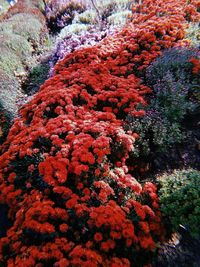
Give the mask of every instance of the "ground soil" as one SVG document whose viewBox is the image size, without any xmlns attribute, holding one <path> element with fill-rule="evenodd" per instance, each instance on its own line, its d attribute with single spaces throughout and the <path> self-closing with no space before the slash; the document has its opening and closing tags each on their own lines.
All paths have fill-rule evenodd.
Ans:
<svg viewBox="0 0 200 267">
<path fill-rule="evenodd" d="M 162 245 L 158 251 L 157 256 L 154 260 L 153 263 L 153 267 L 200 267 L 200 238 L 195 239 L 191 237 L 187 231 L 180 227 L 179 233 L 174 234 L 172 239 Z"/>
</svg>

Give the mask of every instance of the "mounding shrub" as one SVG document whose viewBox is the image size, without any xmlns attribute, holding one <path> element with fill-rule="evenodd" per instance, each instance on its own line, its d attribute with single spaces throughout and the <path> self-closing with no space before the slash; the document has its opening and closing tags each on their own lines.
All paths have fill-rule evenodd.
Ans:
<svg viewBox="0 0 200 267">
<path fill-rule="evenodd" d="M 40 44 L 43 37 L 44 31 L 42 23 L 33 15 L 25 13 L 20 13 L 14 15 L 3 23 L 4 24 L 2 26 L 4 31 L 6 28 L 11 29 L 13 33 L 17 34 L 25 38 L 25 39 L 33 44 L 38 46 Z"/>
<path fill-rule="evenodd" d="M 194 70 L 198 69 L 198 60 L 199 52 L 197 49 L 189 48 L 172 48 L 163 52 L 162 56 L 158 57 L 146 70 L 145 79 L 146 84 L 151 86 L 153 90 L 153 94 L 149 99 L 149 105 L 145 108 L 146 116 L 137 118 L 129 114 L 127 118 L 127 127 L 138 133 L 140 137 L 136 140 L 135 145 L 136 148 L 133 153 L 133 156 L 140 157 L 145 157 L 151 155 L 151 154 L 164 153 L 175 145 L 183 142 L 186 137 L 186 134 L 183 129 L 182 122 L 187 115 L 195 114 L 199 106 L 198 98 L 199 78 L 198 70 L 195 75 Z M 191 64 L 193 60 L 196 65 Z"/>
<path fill-rule="evenodd" d="M 107 18 L 108 24 L 113 25 L 117 25 L 122 26 L 120 25 L 125 25 L 129 16 L 131 15 L 131 11 L 127 10 L 123 11 L 118 11 L 118 12 L 111 15 Z"/>
<path fill-rule="evenodd" d="M 8 75 L 0 69 L 0 144 L 2 144 L 5 139 L 7 135 L 13 119 L 17 112 L 17 106 L 16 101 L 19 94 L 19 84 L 14 78 L 14 77 Z"/>
<path fill-rule="evenodd" d="M 24 62 L 27 57 L 32 55 L 32 48 L 29 42 L 23 37 L 17 34 L 16 34 L 9 32 L 2 32 L 0 36 L 0 47 L 2 50 L 3 46 L 5 48 L 11 49 L 17 56 L 19 56 Z"/>
<path fill-rule="evenodd" d="M 19 83 L 25 76 L 27 71 L 34 61 L 32 55 L 46 37 L 47 31 L 45 19 L 41 12 L 37 7 L 37 3 L 33 1 L 24 0 L 26 1 L 19 1 L 12 7 L 9 10 L 6 14 L 2 16 L 0 24 L 0 47 L 1 51 L 0 58 L 0 105 L 1 119 L 0 123 L 1 125 L 0 136 L 1 134 L 0 143 L 4 140 L 10 124 L 17 112 L 18 107 L 17 103 L 17 98 L 23 96 L 19 92 Z"/>
<path fill-rule="evenodd" d="M 194 57 L 190 58 L 190 63 L 192 63 L 193 67 L 192 66 L 192 71 L 195 83 L 194 81 L 193 85 L 192 88 L 191 87 L 192 97 L 193 97 L 195 102 L 196 102 L 196 107 L 195 112 L 197 115 L 200 114 L 200 58 L 198 57 Z"/>
<path fill-rule="evenodd" d="M 21 73 L 25 71 L 24 67 L 19 56 L 16 55 L 11 49 L 5 48 L 1 48 L 0 59 L 0 69 L 2 70 L 9 75 L 14 76 L 16 72 L 17 73 Z"/>
<path fill-rule="evenodd" d="M 137 134 L 123 129 L 123 120 L 129 112 L 138 117 L 145 113 L 136 109 L 137 104 L 145 105 L 144 95 L 150 92 L 149 88 L 141 84 L 141 80 L 135 75 L 141 75 L 149 64 L 160 54 L 160 50 L 174 45 L 176 41 L 183 38 L 183 24 L 187 22 L 183 15 L 183 2 L 176 4 L 176 15 L 171 14 L 169 6 L 165 17 L 156 16 L 148 20 L 145 14 L 138 13 L 133 22 L 114 37 L 104 39 L 100 45 L 76 51 L 68 55 L 56 65 L 54 76 L 43 84 L 37 94 L 20 111 L 20 117 L 16 119 L 1 150 L 3 154 L 0 158 L 0 203 L 8 206 L 8 216 L 12 223 L 5 236 L 0 239 L 0 263 L 12 267 L 25 266 L 34 267 L 38 265 L 45 266 L 98 266 L 144 266 L 155 249 L 157 242 L 164 238 L 156 186 L 148 182 L 142 186 L 130 175 L 126 162 L 134 148 L 134 142 Z M 156 34 L 159 26 L 163 29 L 160 35 Z M 142 5 L 149 4 L 147 0 Z M 167 41 L 162 39 L 167 35 Z"/>
<path fill-rule="evenodd" d="M 3 17 L 0 24 L 0 29 L 5 32 L 11 31 L 11 33 L 15 33 L 26 38 L 27 41 L 31 42 L 32 45 L 36 46 L 36 48 L 45 41 L 48 35 L 48 32 L 46 24 L 46 20 L 42 12 L 43 11 L 38 8 L 42 8 L 42 1 L 23 0 L 25 1 L 19 1 L 13 6 L 9 8 L 9 10 Z"/>
<path fill-rule="evenodd" d="M 4 142 L 9 131 L 10 126 L 11 127 L 13 116 L 13 114 L 12 114 L 6 110 L 4 108 L 2 105 L 1 101 L 0 104 L 0 145 Z M 3 227 L 5 227 L 7 226 L 3 226 L 2 229 L 3 231 Z"/>
<path fill-rule="evenodd" d="M 16 100 L 19 95 L 19 84 L 14 77 L 10 76 L 4 72 L 5 71 L 0 70 L 0 102 L 4 109 L 9 111 L 13 116 L 13 118 L 17 111 L 17 109 Z"/>
<path fill-rule="evenodd" d="M 160 188 L 158 192 L 160 200 L 160 208 L 165 220 L 167 226 L 167 230 L 172 233 L 178 230 L 180 224 L 186 227 L 189 231 L 192 236 L 198 237 L 200 233 L 199 225 L 200 219 L 200 171 L 193 169 L 187 169 L 183 170 L 175 170 L 170 174 L 164 174 L 161 176 L 157 177 L 158 182 Z"/>
<path fill-rule="evenodd" d="M 135 148 L 133 152 L 132 151 L 132 156 L 137 158 L 142 157 L 142 158 L 149 157 L 153 156 L 153 158 L 160 153 L 166 153 L 173 145 L 182 143 L 186 135 L 181 131 L 180 124 L 176 122 L 172 122 L 165 118 L 161 116 L 163 115 L 156 110 L 150 109 L 146 111 L 146 113 L 144 117 L 135 118 L 131 115 L 127 116 L 126 120 L 128 123 L 125 127 L 139 134 L 139 136 L 135 143 Z"/>
<path fill-rule="evenodd" d="M 2 19 L 2 21 L 4 21 L 10 18 L 14 15 L 21 13 L 23 13 L 33 15 L 41 22 L 44 28 L 45 31 L 46 29 L 46 21 L 45 17 L 43 13 L 44 12 L 43 5 L 44 4 L 43 1 L 24 0 L 23 1 L 19 1 L 13 6 L 9 8 L 9 12 L 5 13 L 5 14 Z"/>
<path fill-rule="evenodd" d="M 186 86 L 187 85 L 188 87 L 193 84 L 196 83 L 195 78 L 192 74 L 192 64 L 190 61 L 191 58 L 198 58 L 200 57 L 200 53 L 198 49 L 197 48 L 189 47 L 177 47 L 169 49 L 168 49 L 159 57 L 147 68 L 146 75 L 146 81 L 148 85 L 152 86 L 157 84 L 158 82 L 163 80 L 169 72 L 175 81 L 179 81 Z"/>
<path fill-rule="evenodd" d="M 88 9 L 83 12 L 79 14 L 76 14 L 75 18 L 74 18 L 73 22 L 84 24 L 96 24 L 98 22 L 97 19 L 97 15 L 95 10 L 93 9 L 89 9 L 88 11 Z"/>
</svg>

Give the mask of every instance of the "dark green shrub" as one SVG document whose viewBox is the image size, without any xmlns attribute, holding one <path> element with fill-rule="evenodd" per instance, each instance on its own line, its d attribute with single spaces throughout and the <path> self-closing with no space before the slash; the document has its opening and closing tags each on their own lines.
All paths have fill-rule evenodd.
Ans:
<svg viewBox="0 0 200 267">
<path fill-rule="evenodd" d="M 196 48 L 178 48 L 174 48 L 164 51 L 163 55 L 157 58 L 147 69 L 145 77 L 145 82 L 150 86 L 158 97 L 159 89 L 164 86 L 166 89 L 166 86 L 171 87 L 172 81 L 175 88 L 172 88 L 173 97 L 178 98 L 174 95 L 175 91 L 174 89 L 178 88 L 177 94 L 180 93 L 186 97 L 189 103 L 189 98 L 192 99 L 191 97 L 196 89 L 199 85 L 200 74 L 194 76 L 193 69 L 193 65 L 190 58 L 200 58 L 200 51 Z M 179 98 L 179 108 L 181 108 L 183 103 Z M 193 105 L 193 111 L 195 108 Z M 163 91 L 161 89 L 161 94 Z M 184 110 L 184 107 L 181 109 Z M 195 104 L 195 102 L 192 103 Z"/>
<path fill-rule="evenodd" d="M 190 58 L 195 57 L 199 57 L 199 53 L 198 49 L 192 48 L 182 48 L 178 47 L 180 48 L 172 48 L 165 51 L 163 53 L 160 57 L 156 58 L 156 60 L 147 68 L 146 75 L 146 81 L 148 85 L 153 86 L 158 83 L 162 81 L 166 76 L 167 73 L 171 73 L 171 77 L 172 76 L 174 81 L 177 81 L 183 84 L 191 85 L 196 82 L 192 79 L 194 78 L 192 74 L 192 63 L 190 62 Z"/>
<path fill-rule="evenodd" d="M 156 59 L 147 69 L 145 80 L 147 85 L 151 86 L 153 93 L 150 98 L 148 107 L 146 109 L 146 115 L 143 117 L 136 118 L 131 115 L 127 116 L 128 127 L 132 130 L 140 135 L 140 138 L 136 140 L 135 147 L 134 156 L 139 157 L 149 156 L 153 152 L 155 156 L 158 153 L 166 153 L 170 148 L 176 144 L 181 144 L 187 135 L 182 125 L 185 118 L 189 115 L 195 114 L 199 105 L 199 75 L 195 75 L 193 72 L 193 65 L 190 61 L 192 57 L 198 58 L 199 53 L 198 50 L 192 49 L 180 49 L 174 48 L 164 52 L 162 56 Z"/>
<path fill-rule="evenodd" d="M 189 112 L 191 113 L 195 108 L 195 103 L 191 102 L 189 98 L 189 90 L 188 85 L 181 81 L 182 80 L 176 81 L 172 73 L 170 72 L 166 72 L 165 77 L 163 77 L 161 81 L 156 83 L 153 88 L 154 90 L 155 96 L 151 99 L 150 108 L 151 110 L 155 110 L 159 112 L 161 115 L 161 117 L 165 119 L 171 123 L 177 122 L 180 123 L 183 119 L 185 115 Z"/>
<path fill-rule="evenodd" d="M 149 110 L 144 117 L 135 118 L 131 116 L 128 116 L 127 119 L 129 127 L 135 132 L 139 134 L 139 139 L 136 139 L 134 146 L 134 151 L 132 152 L 134 157 L 144 157 L 149 156 L 152 152 L 155 153 L 166 152 L 170 147 L 176 143 L 181 143 L 184 138 L 184 133 L 181 132 L 180 126 L 177 122 L 170 123 L 168 120 L 161 117 L 161 114 L 156 111 Z"/>
<path fill-rule="evenodd" d="M 42 63 L 38 65 L 33 68 L 32 69 L 29 74 L 28 77 L 27 81 L 23 87 L 24 90 L 27 94 L 32 95 L 32 94 L 37 92 L 39 88 L 45 81 L 48 77 L 50 67 L 48 63 L 48 62 L 46 63 Z"/>
<path fill-rule="evenodd" d="M 0 101 L 0 145 L 4 142 L 6 138 L 8 133 L 11 126 L 12 120 L 12 114 L 4 109 Z"/>
<path fill-rule="evenodd" d="M 199 229 L 200 221 L 200 171 L 193 169 L 188 169 L 186 170 L 176 170 L 171 174 L 164 174 L 157 178 L 160 185 L 159 193 L 160 201 L 160 207 L 168 228 L 169 232 L 173 232 L 177 230 L 180 224 L 181 224 L 188 228 L 189 231 L 192 236 L 198 236 L 200 233 L 200 227 Z"/>
<path fill-rule="evenodd" d="M 172 75 L 169 73 L 167 73 L 165 78 L 154 86 L 154 97 L 152 97 L 149 105 L 146 109 L 146 114 L 144 117 L 140 117 L 136 118 L 131 115 L 127 116 L 127 121 L 129 126 L 131 130 L 139 134 L 140 138 L 136 140 L 135 145 L 135 150 L 133 153 L 135 157 L 143 156 L 147 156 L 151 154 L 151 152 L 155 153 L 164 153 L 175 144 L 181 143 L 185 139 L 185 134 L 182 128 L 181 124 L 186 114 L 194 109 L 195 105 L 188 98 L 188 88 L 184 85 L 178 82 L 174 81 Z"/>
</svg>

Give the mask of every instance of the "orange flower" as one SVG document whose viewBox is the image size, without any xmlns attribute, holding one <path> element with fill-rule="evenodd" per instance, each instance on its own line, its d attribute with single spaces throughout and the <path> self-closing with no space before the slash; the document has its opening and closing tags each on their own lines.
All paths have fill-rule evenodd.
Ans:
<svg viewBox="0 0 200 267">
<path fill-rule="evenodd" d="M 94 239 L 97 243 L 98 242 L 102 241 L 103 237 L 101 233 L 97 232 L 96 234 L 95 232 Z"/>
<path fill-rule="evenodd" d="M 60 231 L 64 233 L 65 231 L 66 233 L 68 229 L 68 225 L 66 224 L 61 224 L 59 227 Z"/>
</svg>

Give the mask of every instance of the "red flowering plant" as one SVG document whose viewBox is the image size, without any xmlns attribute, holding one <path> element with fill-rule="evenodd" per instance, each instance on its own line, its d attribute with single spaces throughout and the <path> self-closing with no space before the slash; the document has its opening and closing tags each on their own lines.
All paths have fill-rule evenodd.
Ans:
<svg viewBox="0 0 200 267">
<path fill-rule="evenodd" d="M 22 107 L 19 118 L 17 118 L 9 132 L 7 139 L 1 148 L 2 154 L 0 158 L 0 204 L 8 205 L 8 214 L 11 224 L 5 236 L 0 237 L 0 263 L 9 267 L 24 266 L 85 266 L 89 264 L 93 266 L 141 266 L 149 261 L 149 257 L 156 247 L 157 242 L 162 240 L 163 232 L 156 188 L 152 183 L 140 184 L 129 174 L 129 169 L 126 164 L 129 154 L 134 148 L 134 141 L 138 134 L 123 129 L 123 120 L 126 114 L 131 113 L 137 116 L 144 115 L 143 111 L 137 111 L 137 104 L 146 105 L 144 95 L 150 92 L 149 88 L 143 85 L 136 75 L 142 75 L 142 70 L 159 54 L 161 49 L 174 45 L 176 41 L 182 39 L 182 23 L 186 23 L 184 18 L 174 26 L 174 16 L 170 21 L 170 15 L 165 15 L 162 19 L 152 16 L 138 13 L 139 26 L 134 22 L 117 36 L 106 40 L 97 46 L 77 51 L 69 55 L 55 66 L 55 76 L 46 81 L 31 101 Z M 164 35 L 168 35 L 168 40 L 164 40 Z M 149 1 L 144 1 L 145 6 Z"/>
<path fill-rule="evenodd" d="M 200 62 L 199 58 L 192 57 L 189 61 L 190 62 L 193 64 L 193 67 L 192 72 L 194 74 L 198 74 L 200 71 Z"/>
</svg>

